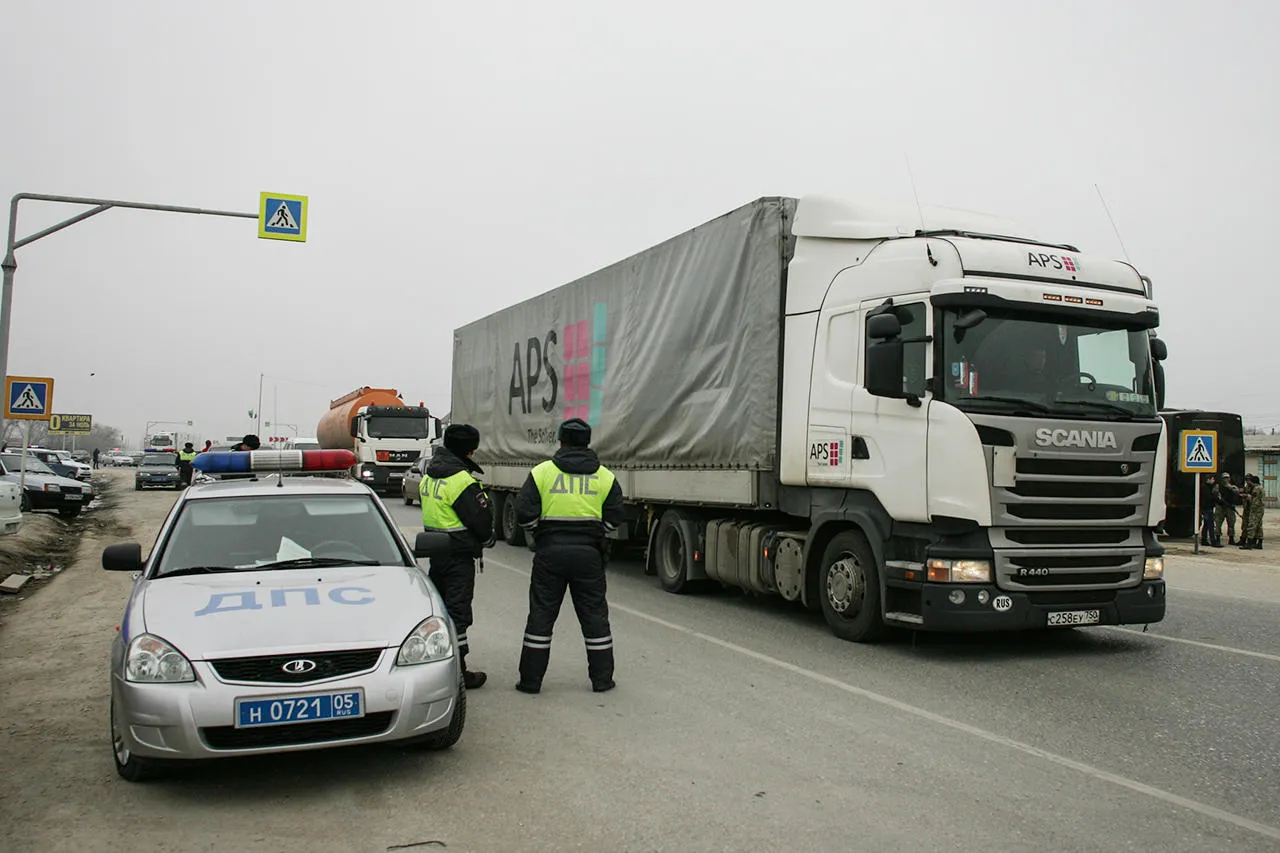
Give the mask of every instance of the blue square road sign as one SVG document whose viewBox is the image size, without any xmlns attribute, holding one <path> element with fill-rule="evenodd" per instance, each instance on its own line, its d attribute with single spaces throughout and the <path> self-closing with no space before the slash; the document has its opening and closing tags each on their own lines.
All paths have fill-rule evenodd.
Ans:
<svg viewBox="0 0 1280 853">
<path fill-rule="evenodd" d="M 46 377 L 32 377 L 8 376 L 5 385 L 5 404 L 4 417 L 10 419 L 48 420 L 51 410 L 54 379 Z"/>
<path fill-rule="evenodd" d="M 1180 472 L 1216 473 L 1218 468 L 1217 447 L 1217 432 L 1210 430 L 1183 430 L 1180 437 Z"/>
</svg>

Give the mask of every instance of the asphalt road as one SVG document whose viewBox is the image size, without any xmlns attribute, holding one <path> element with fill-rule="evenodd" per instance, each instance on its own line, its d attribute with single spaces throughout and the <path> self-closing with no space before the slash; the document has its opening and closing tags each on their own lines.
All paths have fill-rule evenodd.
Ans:
<svg viewBox="0 0 1280 853">
<path fill-rule="evenodd" d="M 1211 560 L 1171 563 L 1170 618 L 1150 630 L 1084 629 L 1038 637 L 908 635 L 872 647 L 832 638 L 820 617 L 777 601 L 730 594 L 670 595 L 630 560 L 611 565 L 610 592 L 620 687 L 607 695 L 590 693 L 580 632 L 568 603 L 562 613 L 542 694 L 528 697 L 513 690 L 527 600 L 528 551 L 498 545 L 478 581 L 471 661 L 491 674 L 489 684 L 472 694 L 467 731 L 458 747 L 444 755 L 365 747 L 221 762 L 143 786 L 119 781 L 111 765 L 106 723 L 105 655 L 129 581 L 83 563 L 71 568 L 0 630 L 0 705 L 16 750 L 0 745 L 0 780 L 0 824 L 19 849 L 343 850 L 440 849 L 473 851 L 844 850 L 1280 850 L 1280 725 L 1280 569 L 1214 566 Z M 29 712 L 12 685 L 43 677 L 35 659 L 49 650 L 20 641 L 23 633 L 62 635 L 56 677 L 83 685 L 71 699 Z M 128 493 L 121 502 L 159 517 L 169 497 Z M 418 509 L 391 505 L 407 533 L 419 528 Z"/>
</svg>

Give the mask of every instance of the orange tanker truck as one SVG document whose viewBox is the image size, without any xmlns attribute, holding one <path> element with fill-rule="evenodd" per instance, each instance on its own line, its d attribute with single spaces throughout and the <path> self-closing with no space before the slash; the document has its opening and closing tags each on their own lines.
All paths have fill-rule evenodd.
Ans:
<svg viewBox="0 0 1280 853">
<path fill-rule="evenodd" d="M 424 453 L 428 453 L 433 434 L 438 437 L 440 426 L 424 405 L 407 406 L 397 390 L 367 387 L 357 389 L 331 402 L 329 411 L 319 421 L 315 435 L 323 449 L 348 449 L 356 455 L 357 462 L 350 474 L 381 493 L 398 493 L 406 470 Z"/>
</svg>

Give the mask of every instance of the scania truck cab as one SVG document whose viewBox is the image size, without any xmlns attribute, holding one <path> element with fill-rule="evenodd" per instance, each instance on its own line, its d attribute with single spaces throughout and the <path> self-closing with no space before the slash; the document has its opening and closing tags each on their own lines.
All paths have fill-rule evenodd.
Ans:
<svg viewBox="0 0 1280 853">
<path fill-rule="evenodd" d="M 936 211 L 921 224 L 888 221 L 836 203 L 807 197 L 799 205 L 793 230 L 796 240 L 787 283 L 781 436 L 781 509 L 811 519 L 809 529 L 780 535 L 804 543 L 785 550 L 820 570 L 805 572 L 805 598 L 819 601 L 836 634 L 863 640 L 887 625 L 938 630 L 990 630 L 1155 622 L 1164 616 L 1163 551 L 1153 532 L 1164 516 L 1166 434 L 1159 412 L 1165 344 L 1153 335 L 1159 318 L 1149 282 L 1127 263 L 1086 255 L 1068 244 L 1047 244 L 1021 235 L 1015 226 L 978 215 Z"/>
</svg>

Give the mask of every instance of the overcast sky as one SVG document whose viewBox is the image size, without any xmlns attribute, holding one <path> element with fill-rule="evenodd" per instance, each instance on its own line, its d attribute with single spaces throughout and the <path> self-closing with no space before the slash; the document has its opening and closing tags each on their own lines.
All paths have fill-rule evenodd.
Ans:
<svg viewBox="0 0 1280 853">
<path fill-rule="evenodd" d="M 19 251 L 8 372 L 56 377 L 55 410 L 90 413 L 139 440 L 146 420 L 194 420 L 202 438 L 244 433 L 265 372 L 264 411 L 310 435 L 331 399 L 361 384 L 398 388 L 408 401 L 448 410 L 452 329 L 610 263 L 760 196 L 820 193 L 910 203 L 909 159 L 923 202 L 981 210 L 1016 219 L 1043 237 L 1115 258 L 1124 256 L 1094 187 L 1102 187 L 1132 262 L 1153 279 L 1169 350 L 1169 405 L 1238 411 L 1257 425 L 1280 425 L 1274 352 L 1280 299 L 1271 256 L 1277 233 L 1278 2 L 836 2 L 700 0 L 634 2 L 175 2 L 2 0 L 0 197 L 28 191 L 251 211 L 262 189 L 311 196 L 307 244 L 258 240 L 254 221 L 113 210 Z M 23 202 L 20 237 L 76 211 Z"/>
</svg>

